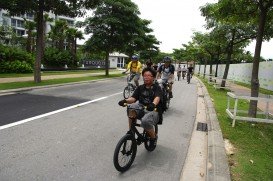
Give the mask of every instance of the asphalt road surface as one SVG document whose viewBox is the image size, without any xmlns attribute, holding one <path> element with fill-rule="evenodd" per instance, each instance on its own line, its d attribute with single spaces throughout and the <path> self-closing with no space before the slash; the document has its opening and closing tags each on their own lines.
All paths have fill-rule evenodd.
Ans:
<svg viewBox="0 0 273 181">
<path fill-rule="evenodd" d="M 157 148 L 152 152 L 147 152 L 143 145 L 138 146 L 137 154 L 134 163 L 128 171 L 122 174 L 115 170 L 113 163 L 113 155 L 115 147 L 120 138 L 127 132 L 128 128 L 126 109 L 118 106 L 117 102 L 122 99 L 122 90 L 126 83 L 124 78 L 114 79 L 94 82 L 86 84 L 81 84 L 34 90 L 12 95 L 0 96 L 0 180 L 6 181 L 25 180 L 61 180 L 65 181 L 74 180 L 153 180 L 159 181 L 174 180 L 179 180 L 188 149 L 196 113 L 197 88 L 194 79 L 190 85 L 184 80 L 175 82 L 173 90 L 174 95 L 169 109 L 164 115 L 163 125 L 159 126 L 159 136 Z M 8 126 L 11 122 L 15 125 Z"/>
</svg>

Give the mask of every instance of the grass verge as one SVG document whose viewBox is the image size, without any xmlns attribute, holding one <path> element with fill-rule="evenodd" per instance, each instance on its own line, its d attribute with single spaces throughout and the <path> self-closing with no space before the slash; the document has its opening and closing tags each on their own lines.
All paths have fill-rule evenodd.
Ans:
<svg viewBox="0 0 273 181">
<path fill-rule="evenodd" d="M 241 121 L 237 121 L 234 129 L 231 125 L 232 121 L 228 116 L 225 111 L 227 103 L 227 90 L 216 90 L 213 86 L 208 84 L 207 81 L 199 77 L 199 78 L 206 86 L 210 96 L 213 100 L 217 115 L 223 135 L 224 139 L 228 139 L 232 143 L 235 148 L 234 154 L 228 156 L 232 180 L 241 180 L 245 181 L 252 180 L 273 180 L 273 156 L 272 152 L 273 148 L 273 124 L 257 123 L 253 123 Z M 238 107 L 243 110 L 248 110 L 248 102 L 244 101 L 239 101 Z"/>
<path fill-rule="evenodd" d="M 2 83 L 0 85 L 0 90 L 4 90 L 20 88 L 34 87 L 38 86 L 53 85 L 60 84 L 77 82 L 86 81 L 97 80 L 101 79 L 118 77 L 125 76 L 122 74 L 110 74 L 109 76 L 101 75 L 84 77 L 68 78 L 57 79 L 47 80 L 42 80 L 42 82 L 37 84 L 32 81 L 20 82 Z"/>
<path fill-rule="evenodd" d="M 101 73 L 99 72 L 103 73 L 106 71 L 104 70 L 69 70 L 65 71 L 41 71 L 41 75 L 43 76 L 52 75 L 57 75 L 74 74 L 79 74 L 96 73 Z M 24 73 L 26 74 L 20 73 L 2 73 L 1 75 L 0 73 L 0 78 L 5 78 L 22 77 L 33 77 L 33 73 Z M 117 70 L 115 69 L 111 70 L 110 68 L 109 72 L 112 72 Z"/>
</svg>

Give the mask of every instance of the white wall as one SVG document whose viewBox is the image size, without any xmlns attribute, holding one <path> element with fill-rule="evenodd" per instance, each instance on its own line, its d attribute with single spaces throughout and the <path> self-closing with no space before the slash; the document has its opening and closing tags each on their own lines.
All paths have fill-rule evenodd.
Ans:
<svg viewBox="0 0 273 181">
<path fill-rule="evenodd" d="M 250 84 L 252 71 L 252 63 L 243 63 L 239 64 L 230 64 L 228 76 L 228 79 L 232 79 L 236 81 L 242 82 Z M 260 62 L 259 67 L 259 77 L 260 87 L 263 88 L 273 91 L 273 62 L 271 61 L 269 62 Z M 224 72 L 225 68 L 225 64 L 221 64 L 218 68 L 218 77 L 223 77 Z M 195 73 L 198 73 L 199 69 L 199 65 L 195 65 Z M 204 70 L 204 65 L 201 65 L 200 73 L 203 74 Z M 206 74 L 209 74 L 209 65 L 207 65 L 206 68 Z M 216 69 L 216 65 L 213 65 L 213 71 L 212 69 L 213 74 L 215 73 Z"/>
</svg>

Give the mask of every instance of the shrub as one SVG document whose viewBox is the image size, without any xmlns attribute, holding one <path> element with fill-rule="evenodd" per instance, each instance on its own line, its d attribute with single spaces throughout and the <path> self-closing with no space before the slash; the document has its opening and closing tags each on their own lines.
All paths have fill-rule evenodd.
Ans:
<svg viewBox="0 0 273 181">
<path fill-rule="evenodd" d="M 71 53 L 70 52 L 65 50 L 63 51 L 57 50 L 59 49 L 51 48 L 47 48 L 45 51 L 44 58 L 42 62 L 44 65 L 54 67 L 64 67 L 65 65 L 72 66 L 74 61 L 73 62 L 73 57 Z"/>
<path fill-rule="evenodd" d="M 18 60 L 14 60 L 16 61 L 8 62 L 1 62 L 0 65 L 0 73 L 32 73 L 33 71 L 33 67 L 28 63 L 24 61 L 22 62 Z"/>
<path fill-rule="evenodd" d="M 32 54 L 28 53 L 27 52 L 17 48 L 0 45 L 0 73 L 28 73 L 33 72 L 34 61 L 34 57 Z"/>
</svg>

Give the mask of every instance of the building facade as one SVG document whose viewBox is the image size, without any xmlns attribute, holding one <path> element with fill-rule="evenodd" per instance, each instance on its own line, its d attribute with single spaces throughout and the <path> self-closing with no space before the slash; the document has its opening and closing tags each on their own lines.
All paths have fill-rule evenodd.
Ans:
<svg viewBox="0 0 273 181">
<path fill-rule="evenodd" d="M 12 27 L 14 31 L 18 36 L 22 36 L 26 35 L 26 31 L 24 23 L 24 19 L 26 19 L 28 21 L 34 21 L 34 15 L 29 13 L 23 15 L 17 16 L 8 16 L 7 11 L 5 10 L 0 10 L 0 26 L 3 26 Z M 53 22 L 46 22 L 46 26 L 45 33 L 48 33 L 51 29 L 51 25 L 54 25 L 54 22 L 55 21 L 57 20 L 63 20 L 67 22 L 67 23 L 70 27 L 74 27 L 75 21 L 76 21 L 75 18 L 72 18 L 64 16 L 59 16 L 54 14 L 50 12 L 49 14 L 48 12 L 49 18 L 51 18 L 54 20 Z"/>
</svg>

